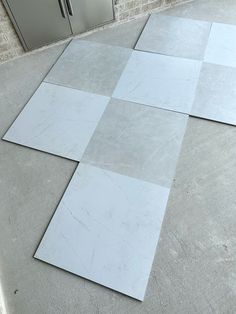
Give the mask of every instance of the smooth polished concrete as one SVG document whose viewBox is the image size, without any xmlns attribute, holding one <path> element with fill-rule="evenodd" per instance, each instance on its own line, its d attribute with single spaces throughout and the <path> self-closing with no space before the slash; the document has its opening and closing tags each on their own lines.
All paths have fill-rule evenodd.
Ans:
<svg viewBox="0 0 236 314">
<path fill-rule="evenodd" d="M 1 141 L 0 146 L 0 245 L 1 249 L 0 264 L 1 291 L 9 314 L 36 314 L 40 313 L 59 314 L 69 313 L 90 314 L 98 313 L 107 314 L 171 314 L 209 314 L 236 313 L 235 261 L 236 257 L 235 221 L 236 129 L 230 126 L 198 119 L 190 118 L 181 153 L 160 240 L 147 291 L 145 301 L 141 303 L 85 280 L 33 259 L 33 254 L 54 211 L 76 167 L 76 163 L 57 157 Z M 0 131 L 2 136 L 38 86 L 64 48 L 58 46 L 36 54 L 18 59 L 0 66 Z M 222 14 L 230 16 L 234 13 L 234 1 L 204 1 L 206 3 L 224 4 Z M 195 1 L 195 10 L 200 11 L 203 0 Z"/>
</svg>

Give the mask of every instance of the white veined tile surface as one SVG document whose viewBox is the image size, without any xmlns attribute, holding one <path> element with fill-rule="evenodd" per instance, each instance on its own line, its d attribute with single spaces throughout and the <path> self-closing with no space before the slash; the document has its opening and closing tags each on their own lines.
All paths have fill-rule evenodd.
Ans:
<svg viewBox="0 0 236 314">
<path fill-rule="evenodd" d="M 115 290 L 137 299 L 143 300 L 157 244 L 170 189 L 88 165 L 80 163 L 58 207 L 36 252 L 35 257 L 41 260 Z"/>
<path fill-rule="evenodd" d="M 207 22 L 183 18 L 167 16 L 159 14 L 152 14 L 149 19 L 140 37 L 135 49 L 163 54 L 172 56 L 202 60 L 203 59 L 208 39 L 211 27 L 211 23 Z"/>
<path fill-rule="evenodd" d="M 213 23 L 209 38 L 204 60 L 209 63 L 212 63 L 232 67 L 236 67 L 236 25 L 230 25 L 217 23 Z"/>
<path fill-rule="evenodd" d="M 152 106 L 171 110 L 184 113 L 189 113 L 193 102 L 202 62 L 198 61 L 161 55 L 150 53 L 134 51 L 131 56 L 113 94 L 114 99 L 115 98 L 126 100 Z"/>
<path fill-rule="evenodd" d="M 12 142 L 57 155 L 74 160 L 80 161 L 81 157 L 109 101 L 108 97 L 88 93 L 73 89 L 46 83 L 42 83 L 41 85 L 5 135 L 3 139 Z"/>
</svg>

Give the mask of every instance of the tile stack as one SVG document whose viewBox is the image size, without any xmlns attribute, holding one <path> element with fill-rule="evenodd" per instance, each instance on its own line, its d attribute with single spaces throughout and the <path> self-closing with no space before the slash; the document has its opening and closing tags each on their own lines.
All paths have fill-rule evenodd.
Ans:
<svg viewBox="0 0 236 314">
<path fill-rule="evenodd" d="M 4 136 L 5 140 L 74 160 L 80 162 L 66 190 L 35 254 L 36 258 L 143 301 L 169 194 L 189 114 L 195 116 L 236 125 L 236 112 L 233 107 L 236 94 L 236 45 L 234 40 L 236 33 L 236 26 L 152 14 L 134 50 L 82 40 L 73 40 L 15 121 Z"/>
</svg>

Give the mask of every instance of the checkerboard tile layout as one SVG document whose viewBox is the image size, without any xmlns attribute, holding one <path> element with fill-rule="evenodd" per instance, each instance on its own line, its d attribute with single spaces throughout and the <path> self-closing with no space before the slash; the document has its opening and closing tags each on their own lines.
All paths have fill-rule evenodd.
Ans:
<svg viewBox="0 0 236 314">
<path fill-rule="evenodd" d="M 61 85 L 74 88 L 88 92 L 94 93 L 107 96 L 111 96 L 111 95 L 122 72 L 131 54 L 132 50 L 127 48 L 116 47 L 103 44 L 76 39 L 72 41 L 47 76 L 45 80 L 47 82 Z"/>
<path fill-rule="evenodd" d="M 236 75 L 232 55 L 228 58 L 231 67 L 213 64 L 221 61 L 225 50 L 215 52 L 220 58 L 212 58 L 217 37 L 213 32 L 207 50 L 208 63 L 189 59 L 137 51 L 78 40 L 72 42 L 6 134 L 3 139 L 75 160 L 82 160 L 75 173 L 36 252 L 35 257 L 66 270 L 138 299 L 143 300 L 165 210 L 171 184 L 188 116 L 181 112 L 219 121 L 235 124 L 234 105 Z M 118 99 L 110 99 L 111 94 Z M 202 54 L 202 49 L 195 53 Z"/>
<path fill-rule="evenodd" d="M 183 113 L 189 113 L 193 103 L 202 63 L 199 61 L 181 58 L 171 57 L 157 54 L 135 51 L 134 50 L 124 70 L 113 94 L 113 97 L 142 104 L 170 110 Z"/>
<path fill-rule="evenodd" d="M 139 50 L 152 52 L 171 56 L 195 59 L 203 60 L 206 47 L 211 27 L 211 23 L 207 22 L 183 18 L 168 16 L 157 14 L 152 14 L 149 19 L 140 37 L 135 49 Z"/>
<path fill-rule="evenodd" d="M 46 83 L 42 83 L 41 85 L 5 135 L 3 139 L 12 142 L 50 153 L 74 160 L 79 161 L 109 101 L 109 97 L 102 96 L 64 87 Z"/>
<path fill-rule="evenodd" d="M 152 264 L 171 185 L 188 117 L 187 115 L 177 113 L 138 104 L 112 99 L 104 113 L 83 157 L 63 197 L 35 255 L 36 258 L 125 294 L 139 300 L 143 300 Z"/>
<path fill-rule="evenodd" d="M 160 232 L 170 189 L 88 165 L 80 163 L 51 221 L 35 255 L 36 258 L 125 294 L 139 300 L 143 300 Z"/>
<path fill-rule="evenodd" d="M 183 62 L 178 71 L 171 67 L 170 75 L 166 78 L 168 72 L 163 69 L 164 62 L 161 62 L 162 66 L 158 66 L 153 62 L 152 66 L 156 68 L 151 72 L 151 66 L 149 73 L 155 73 L 159 70 L 163 86 L 167 82 L 166 86 L 163 87 L 157 80 L 149 75 L 149 82 L 144 73 L 144 71 L 140 71 L 140 75 L 136 80 L 134 84 L 130 83 L 132 77 L 135 73 L 139 73 L 137 69 L 128 68 L 127 73 L 123 80 L 118 85 L 118 92 L 114 91 L 114 95 L 119 98 L 140 102 L 149 105 L 153 105 L 170 110 L 184 112 L 196 117 L 204 118 L 224 123 L 236 125 L 236 111 L 235 100 L 236 94 L 235 90 L 236 82 L 236 26 L 217 23 L 210 23 L 196 20 L 153 14 L 150 18 L 136 46 L 136 49 L 155 52 L 159 58 L 164 57 L 158 54 L 158 53 L 174 56 L 193 58 L 203 60 L 200 77 L 197 80 L 197 89 L 192 94 L 192 99 L 186 97 L 185 91 L 183 97 L 180 92 L 185 90 L 186 85 L 182 84 L 182 89 L 178 87 L 175 92 L 175 89 L 170 87 L 175 86 L 174 81 L 170 85 L 171 77 L 181 81 L 182 72 L 185 66 Z M 150 92 L 149 87 L 152 84 L 158 86 Z M 171 92 L 178 94 L 178 96 L 171 100 Z M 145 77 L 144 81 L 148 82 L 148 86 L 144 85 L 141 77 Z M 136 92 L 135 83 L 137 83 L 139 90 Z M 180 63 L 177 57 L 175 62 Z M 129 86 L 124 86 L 129 82 Z M 191 75 L 184 75 L 190 77 L 191 80 Z M 161 97 L 163 91 L 164 97 Z"/>
<path fill-rule="evenodd" d="M 206 62 L 231 67 L 236 67 L 236 25 L 231 25 L 219 23 L 213 23 L 177 17 L 157 14 L 152 14 L 149 19 L 136 45 L 135 49 L 143 51 L 147 51 L 166 55 L 180 57 L 203 60 Z"/>
</svg>

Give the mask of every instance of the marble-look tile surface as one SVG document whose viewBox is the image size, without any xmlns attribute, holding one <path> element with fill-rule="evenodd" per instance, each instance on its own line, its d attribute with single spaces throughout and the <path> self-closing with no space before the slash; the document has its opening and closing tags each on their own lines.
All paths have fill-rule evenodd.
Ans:
<svg viewBox="0 0 236 314">
<path fill-rule="evenodd" d="M 217 313 L 236 313 L 236 307 L 234 290 L 235 278 L 230 262 L 236 260 L 235 239 L 236 216 L 235 212 L 236 178 L 236 128 L 225 124 L 211 122 L 201 119 L 190 118 L 175 177 L 165 216 L 157 251 L 145 296 L 145 300 L 141 303 L 86 280 L 81 279 L 32 258 L 33 253 L 51 217 L 74 170 L 76 163 L 60 158 L 0 141 L 0 219 L 2 227 L 0 231 L 1 265 L 1 282 L 8 313 L 24 313 L 36 314 L 43 313 L 58 314 L 73 313 L 93 314 L 99 312 L 103 314 L 120 313 L 125 314 L 164 313 L 176 313 L 207 314 L 212 313 L 212 309 Z M 0 65 L 0 84 L 2 93 L 0 99 L 0 130 L 1 136 L 35 90 L 58 55 L 60 46 L 56 46 Z M 14 295 L 13 287 L 19 290 Z"/>
<path fill-rule="evenodd" d="M 113 94 L 114 98 L 122 99 L 156 107 L 162 108 L 185 113 L 189 113 L 192 105 L 201 67 L 201 62 L 193 60 L 173 57 L 137 51 L 134 51 L 131 56 Z"/>
<path fill-rule="evenodd" d="M 93 94 L 47 83 L 42 83 L 41 85 L 5 135 L 3 139 L 12 142 L 71 159 L 79 161 L 109 101 L 108 97 Z"/>
<path fill-rule="evenodd" d="M 209 119 L 217 121 L 236 125 L 236 69 L 212 64 L 204 63 L 202 69 L 194 103 L 191 113 L 192 115 Z"/>
<path fill-rule="evenodd" d="M 81 163 L 78 167 L 52 219 L 36 253 L 34 257 L 73 273 L 140 300 L 143 300 L 158 240 L 169 193 L 169 189 L 153 184 L 121 175 Z"/>
<path fill-rule="evenodd" d="M 90 92 L 107 96 L 111 96 L 112 93 L 129 58 L 132 51 L 131 49 L 111 46 L 99 43 L 76 39 L 70 43 L 70 44 L 45 79 L 45 81 Z"/>
<path fill-rule="evenodd" d="M 112 99 L 105 111 L 82 158 L 83 162 L 109 170 L 168 187 L 170 187 L 174 176 L 177 161 L 188 118 L 186 115 L 164 110 L 116 99 Z"/>
<path fill-rule="evenodd" d="M 236 67 L 236 26 L 234 25 L 221 24 L 217 23 L 213 23 L 209 38 L 208 44 L 207 46 L 204 60 L 207 62 L 227 66 L 232 67 Z"/>
<path fill-rule="evenodd" d="M 205 51 L 211 27 L 211 23 L 195 20 L 168 16 L 157 14 L 152 14 L 149 19 L 135 48 L 136 49 L 144 51 L 148 51 L 172 56 L 202 60 L 204 56 Z"/>
</svg>

